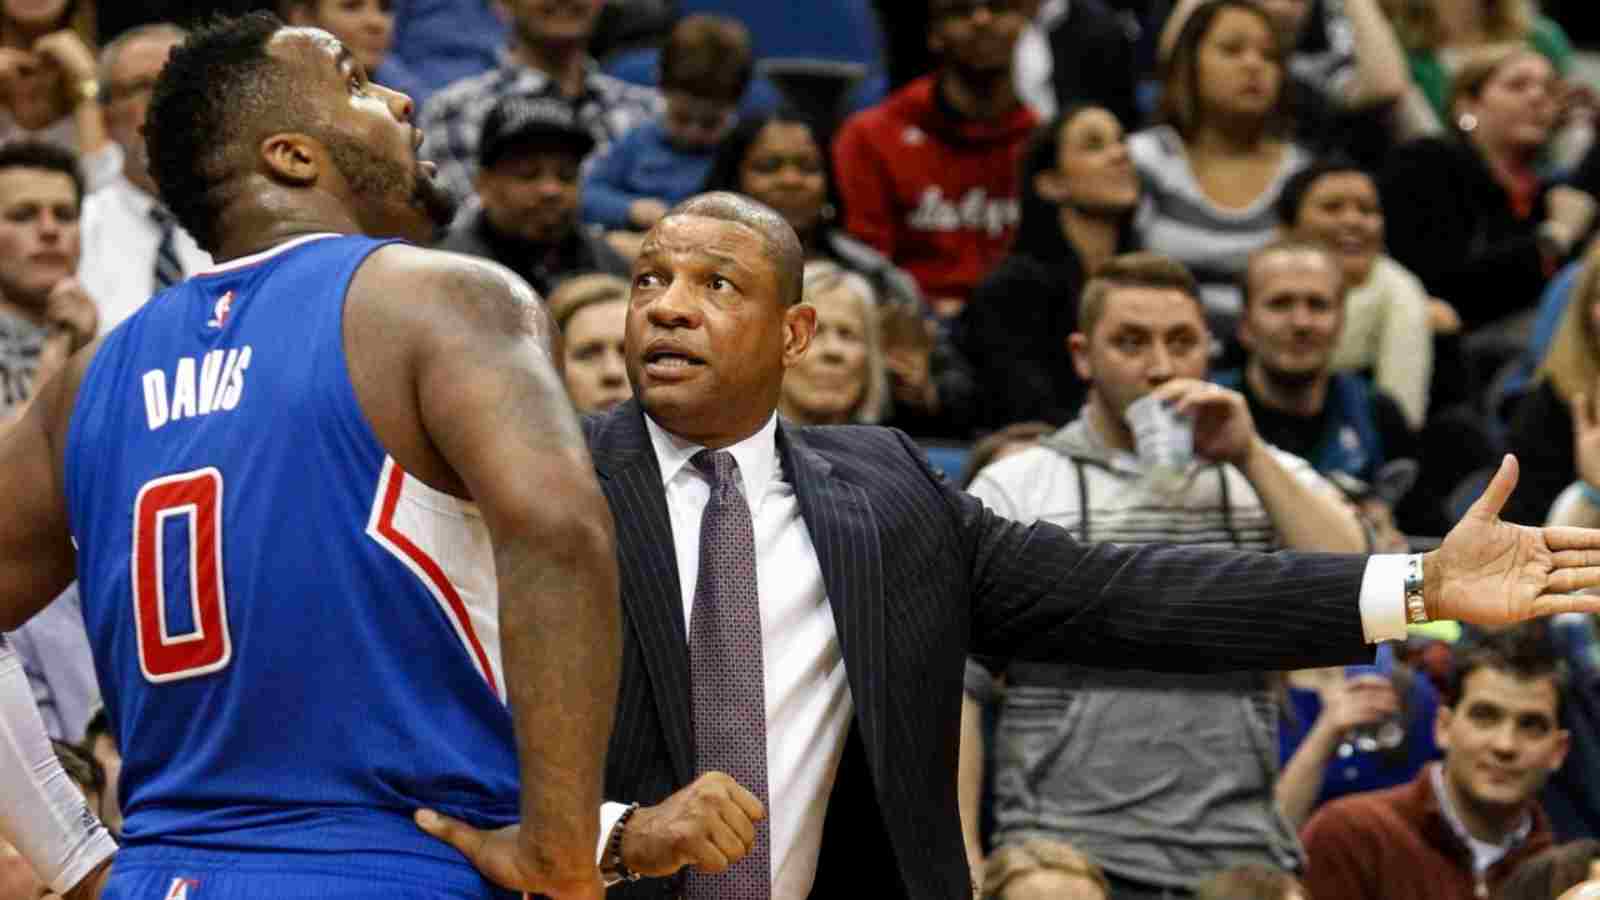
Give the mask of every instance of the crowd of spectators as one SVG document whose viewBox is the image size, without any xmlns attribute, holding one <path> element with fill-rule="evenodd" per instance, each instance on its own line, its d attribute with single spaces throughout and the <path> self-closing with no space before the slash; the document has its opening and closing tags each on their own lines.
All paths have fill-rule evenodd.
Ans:
<svg viewBox="0 0 1600 900">
<path fill-rule="evenodd" d="M 436 247 L 498 260 L 538 289 L 563 333 L 563 374 L 579 411 L 599 412 L 630 397 L 622 340 L 632 262 L 645 232 L 674 204 L 706 189 L 746 193 L 793 225 L 805 253 L 804 298 L 818 314 L 815 343 L 784 381 L 779 411 L 794 424 L 891 424 L 925 443 L 934 462 L 1005 516 L 1060 523 L 1085 540 L 1356 552 L 1427 548 L 1465 509 L 1505 450 L 1523 462 L 1506 520 L 1600 526 L 1600 151 L 1593 138 L 1600 100 L 1555 14 L 1576 4 L 1522 0 L 904 0 L 310 0 L 116 3 L 0 0 L 0 415 L 12 417 L 63 361 L 174 282 L 213 265 L 207 248 L 175 223 L 148 172 L 143 125 L 155 75 L 196 16 L 261 8 L 337 35 L 374 80 L 407 93 L 439 181 L 464 202 Z M 1373 667 L 1187 677 L 970 661 L 959 785 L 969 861 L 986 896 L 1017 898 L 1551 898 L 1600 874 L 1600 646 L 1590 617 L 1572 615 L 1497 635 L 1437 625 L 1383 650 Z M 75 590 L 9 636 L 68 770 L 115 830 L 119 755 L 99 700 Z M 1247 410 L 1250 429 L 1173 470 L 1142 437 L 1129 410 L 1151 399 L 1197 416 L 1220 403 Z M 26 866 L 0 841 L 0 896 L 34 896 Z"/>
</svg>

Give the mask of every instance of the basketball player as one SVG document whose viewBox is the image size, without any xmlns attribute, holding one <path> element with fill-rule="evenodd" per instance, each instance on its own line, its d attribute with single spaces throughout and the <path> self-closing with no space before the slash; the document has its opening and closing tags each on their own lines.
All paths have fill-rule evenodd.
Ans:
<svg viewBox="0 0 1600 900">
<path fill-rule="evenodd" d="M 602 896 L 595 860 L 601 775 L 616 697 L 619 621 L 612 524 L 552 358 L 553 327 L 527 285 L 495 265 L 363 235 L 426 240 L 451 212 L 418 158 L 411 100 L 376 85 L 333 37 L 260 14 L 200 29 L 174 52 L 155 89 L 147 130 L 153 175 L 175 215 L 221 263 L 157 297 L 41 389 L 24 419 L 0 438 L 0 629 L 16 628 L 77 575 L 104 697 L 123 751 L 124 846 L 115 852 L 83 805 L 66 799 L 47 765 L 29 755 L 36 724 L 0 695 L 0 829 L 55 888 L 74 897 L 252 899 L 500 897 L 461 856 L 412 824 L 417 807 L 438 806 L 488 827 L 528 817 L 539 825 L 517 852 L 519 889 L 588 900 Z"/>
</svg>

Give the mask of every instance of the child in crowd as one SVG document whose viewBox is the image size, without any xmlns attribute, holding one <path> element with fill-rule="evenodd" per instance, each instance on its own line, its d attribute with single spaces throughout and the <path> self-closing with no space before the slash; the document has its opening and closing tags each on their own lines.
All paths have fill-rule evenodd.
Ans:
<svg viewBox="0 0 1600 900">
<path fill-rule="evenodd" d="M 737 121 L 737 106 L 750 81 L 753 69 L 750 36 L 739 22 L 714 15 L 692 15 L 683 19 L 673 30 L 661 54 L 660 86 L 665 102 L 660 116 L 631 130 L 592 162 L 581 189 L 581 217 L 612 230 L 648 230 L 676 203 L 699 191 L 713 160 L 715 149 Z"/>
</svg>

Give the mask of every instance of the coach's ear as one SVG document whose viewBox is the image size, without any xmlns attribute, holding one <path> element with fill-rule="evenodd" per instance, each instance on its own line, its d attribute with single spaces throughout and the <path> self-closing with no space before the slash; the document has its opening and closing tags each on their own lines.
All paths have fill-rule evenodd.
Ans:
<svg viewBox="0 0 1600 900">
<path fill-rule="evenodd" d="M 325 158 L 320 146 L 313 138 L 302 133 L 286 132 L 271 135 L 263 140 L 260 146 L 260 157 L 269 178 L 298 186 L 308 186 L 315 183 L 319 175 L 322 162 Z"/>
</svg>

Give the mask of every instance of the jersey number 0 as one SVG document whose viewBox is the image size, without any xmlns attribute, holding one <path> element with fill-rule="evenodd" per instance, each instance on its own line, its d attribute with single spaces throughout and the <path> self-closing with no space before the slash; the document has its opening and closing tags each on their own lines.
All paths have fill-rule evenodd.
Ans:
<svg viewBox="0 0 1600 900">
<path fill-rule="evenodd" d="M 218 469 L 210 467 L 150 480 L 140 490 L 135 501 L 132 555 L 132 590 L 140 662 L 144 677 L 155 684 L 213 673 L 227 666 L 232 656 L 223 578 L 221 525 L 222 477 Z M 169 604 L 181 599 L 187 593 L 193 627 L 174 636 L 168 622 Z M 187 570 L 188 591 L 182 591 L 182 583 L 169 584 L 168 575 Z M 172 539 L 168 525 L 186 526 L 187 542 Z M 172 558 L 171 553 L 187 554 L 182 558 Z"/>
</svg>

